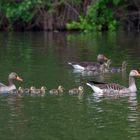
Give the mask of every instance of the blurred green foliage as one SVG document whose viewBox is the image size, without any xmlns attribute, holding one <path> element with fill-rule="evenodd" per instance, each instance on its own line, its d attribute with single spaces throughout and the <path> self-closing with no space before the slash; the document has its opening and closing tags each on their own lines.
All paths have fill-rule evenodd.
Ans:
<svg viewBox="0 0 140 140">
<path fill-rule="evenodd" d="M 10 29 L 11 30 L 14 23 L 18 21 L 20 21 L 20 23 L 27 23 L 31 22 L 38 12 L 45 10 L 49 12 L 51 12 L 55 10 L 58 5 L 63 5 L 67 3 L 71 4 L 72 5 L 78 5 L 83 1 L 81 0 L 0 0 L 0 18 L 1 16 L 0 24 L 0 28 L 2 24 L 4 24 L 8 25 L 8 29 Z M 3 20 L 2 22 L 2 17 L 3 17 L 7 20 Z M 2 23 L 5 22 L 6 21 L 6 23 Z"/>
<path fill-rule="evenodd" d="M 9 22 L 11 24 L 17 20 L 19 19 L 23 21 L 27 22 L 31 20 L 35 13 L 34 8 L 42 3 L 42 0 L 26 0 L 19 2 L 13 1 L 3 2 L 2 10 Z"/>
<path fill-rule="evenodd" d="M 119 6 L 124 6 L 122 5 L 126 4 L 127 0 L 96 0 L 96 2 L 92 4 L 88 7 L 86 15 L 79 16 L 79 21 L 73 21 L 72 23 L 68 23 L 67 26 L 68 29 L 78 29 L 86 31 L 93 30 L 99 31 L 104 30 L 115 30 L 120 26 L 120 22 L 115 14 L 115 8 Z"/>
<path fill-rule="evenodd" d="M 75 9 L 76 5 L 77 7 L 79 6 L 81 10 L 80 12 L 76 9 L 80 15 L 79 17 L 79 21 L 74 21 L 70 23 L 67 23 L 67 29 L 78 29 L 86 31 L 90 31 L 94 30 L 98 31 L 105 30 L 116 30 L 121 24 L 116 15 L 115 9 L 124 5 L 127 3 L 127 0 L 96 0 L 92 3 L 87 3 L 89 4 L 85 12 L 82 8 L 84 7 L 84 2 L 88 2 L 89 1 L 77 0 L 0 0 L 0 18 L 1 16 L 0 23 L 0 29 L 2 25 L 6 25 L 8 29 L 12 30 L 14 23 L 17 23 L 22 24 L 27 23 L 27 24 L 33 21 L 34 17 L 40 16 L 39 12 L 41 11 L 54 12 L 54 11 L 59 13 L 59 8 L 56 7 L 62 6 L 64 8 L 67 4 L 71 9 Z M 73 20 L 72 18 L 71 21 Z"/>
</svg>

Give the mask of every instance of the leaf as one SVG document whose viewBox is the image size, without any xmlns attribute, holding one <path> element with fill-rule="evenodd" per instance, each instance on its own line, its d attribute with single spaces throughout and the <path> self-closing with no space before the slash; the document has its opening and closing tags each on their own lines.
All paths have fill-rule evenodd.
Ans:
<svg viewBox="0 0 140 140">
<path fill-rule="evenodd" d="M 118 5 L 119 5 L 122 0 L 113 0 L 113 4 Z"/>
</svg>

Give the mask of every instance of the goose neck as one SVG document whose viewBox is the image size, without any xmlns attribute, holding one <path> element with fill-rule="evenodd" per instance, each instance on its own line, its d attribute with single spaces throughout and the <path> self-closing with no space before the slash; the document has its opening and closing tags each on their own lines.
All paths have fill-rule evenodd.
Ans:
<svg viewBox="0 0 140 140">
<path fill-rule="evenodd" d="M 131 76 L 129 76 L 129 88 L 131 91 L 132 92 L 136 92 L 137 90 L 135 82 L 135 78 Z"/>
<path fill-rule="evenodd" d="M 13 80 L 12 79 L 8 79 L 9 85 L 9 86 L 13 85 Z"/>
</svg>

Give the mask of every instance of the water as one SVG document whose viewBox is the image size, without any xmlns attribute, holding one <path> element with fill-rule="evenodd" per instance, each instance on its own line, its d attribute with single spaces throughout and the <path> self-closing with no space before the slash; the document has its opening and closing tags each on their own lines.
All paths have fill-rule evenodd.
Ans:
<svg viewBox="0 0 140 140">
<path fill-rule="evenodd" d="M 101 80 L 109 82 L 115 82 L 127 86 L 128 84 L 128 74 L 131 69 L 139 69 L 140 65 L 140 59 L 139 55 L 140 49 L 139 45 L 140 43 L 140 34 L 136 32 L 130 33 L 123 32 L 111 33 L 98 33 L 94 34 L 74 33 L 33 32 L 18 32 L 12 33 L 0 32 L 0 81 L 6 84 L 7 82 L 7 77 L 10 72 L 15 71 L 23 78 L 24 82 L 15 82 L 16 86 L 28 87 L 33 86 L 39 87 L 43 85 L 47 87 L 47 89 L 55 88 L 59 85 L 63 85 L 65 88 L 65 92 L 63 96 L 58 96 L 32 97 L 27 96 L 21 97 L 5 95 L 7 96 L 0 96 L 0 138 L 4 140 L 8 139 L 13 140 L 18 139 L 22 140 L 26 139 L 33 140 L 43 139 L 54 140 L 91 140 L 95 139 L 114 140 L 122 140 L 126 139 L 131 140 L 139 140 L 140 134 L 140 105 L 139 107 L 140 97 L 139 95 L 140 91 L 140 79 L 136 79 L 138 91 L 135 95 L 127 97 L 117 98 L 102 98 L 94 97 L 91 89 L 85 84 L 87 81 L 92 79 L 97 80 Z M 67 63 L 70 61 L 95 60 L 98 53 L 102 53 L 113 60 L 112 66 L 120 66 L 123 60 L 127 60 L 128 64 L 126 75 L 116 74 L 101 76 L 94 76 L 83 75 L 79 73 L 74 73 L 72 68 Z M 75 87 L 81 85 L 85 87 L 85 93 L 84 97 L 70 96 L 67 94 L 68 89 Z"/>
</svg>

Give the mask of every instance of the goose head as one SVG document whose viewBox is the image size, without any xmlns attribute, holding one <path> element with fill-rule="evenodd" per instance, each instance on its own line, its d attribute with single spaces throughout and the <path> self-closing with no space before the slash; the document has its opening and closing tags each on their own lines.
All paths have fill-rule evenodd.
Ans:
<svg viewBox="0 0 140 140">
<path fill-rule="evenodd" d="M 17 73 L 13 72 L 9 74 L 8 79 L 10 80 L 14 80 L 23 81 L 23 79 L 18 76 Z"/>
<path fill-rule="evenodd" d="M 132 77 L 140 77 L 140 73 L 136 70 L 131 70 L 129 76 Z"/>
<path fill-rule="evenodd" d="M 135 91 L 136 93 L 137 89 L 135 82 L 135 78 L 133 77 L 140 77 L 140 73 L 136 70 L 131 70 L 129 74 L 129 90 L 134 93 Z"/>
<path fill-rule="evenodd" d="M 10 73 L 8 77 L 9 85 L 9 86 L 13 85 L 13 81 L 18 80 L 19 81 L 23 81 L 22 78 L 21 78 L 16 74 L 18 73 L 13 72 L 11 73 Z"/>
</svg>

